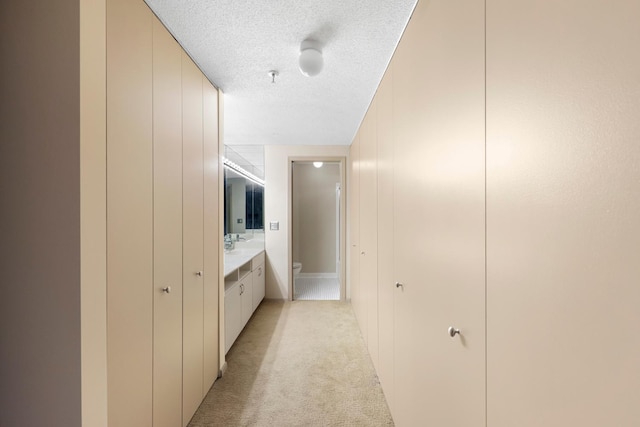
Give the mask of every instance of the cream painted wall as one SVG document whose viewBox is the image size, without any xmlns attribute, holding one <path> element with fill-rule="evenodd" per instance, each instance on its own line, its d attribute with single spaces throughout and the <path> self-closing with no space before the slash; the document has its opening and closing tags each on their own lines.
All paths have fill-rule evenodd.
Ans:
<svg viewBox="0 0 640 427">
<path fill-rule="evenodd" d="M 86 19 L 86 2 L 74 0 L 43 2 L 31 0 L 2 0 L 0 4 L 0 26 L 2 30 L 0 88 L 0 233 L 2 240 L 0 263 L 2 294 L 0 302 L 0 426 L 81 426 L 82 419 L 84 375 L 104 367 L 104 358 L 99 357 L 83 366 L 83 355 L 89 355 L 93 350 L 82 341 L 81 323 L 86 313 L 81 308 L 87 297 L 96 296 L 91 325 L 84 325 L 97 332 L 92 342 L 104 349 L 104 330 L 100 330 L 104 308 L 104 282 L 92 274 L 104 270 L 104 246 L 86 259 L 86 226 L 93 230 L 99 243 L 104 237 L 98 204 L 95 211 L 81 201 L 81 195 L 95 183 L 100 194 L 102 160 L 91 156 L 104 147 L 104 140 L 94 135 L 85 125 L 92 124 L 98 130 L 104 124 L 97 116 L 101 107 L 84 110 L 87 105 L 103 96 L 101 89 L 87 94 L 85 84 L 92 82 L 92 71 L 99 73 L 100 60 L 86 68 L 88 48 L 96 48 L 95 53 L 100 57 L 102 37 L 80 26 L 80 17 Z M 99 1 L 91 17 L 99 32 L 104 15 Z M 84 159 L 97 168 L 91 171 L 80 167 Z M 99 414 L 104 414 L 104 405 L 90 402 Z M 100 382 L 101 374 L 88 376 Z"/>
<path fill-rule="evenodd" d="M 348 146 L 303 146 L 281 145 L 266 145 L 265 150 L 265 242 L 267 271 L 266 282 L 266 298 L 275 299 L 289 299 L 290 280 L 289 251 L 289 228 L 290 214 L 289 201 L 290 191 L 289 182 L 290 178 L 289 159 L 318 158 L 331 158 L 342 157 L 346 158 L 348 154 Z M 279 231 L 271 231 L 269 225 L 273 221 L 279 221 Z"/>
<path fill-rule="evenodd" d="M 293 171 L 293 253 L 293 259 L 302 263 L 304 273 L 336 273 L 336 184 L 340 182 L 340 163 L 326 163 L 320 168 L 316 168 L 310 163 L 295 163 Z"/>
<path fill-rule="evenodd" d="M 0 233 L 3 242 L 0 257 L 2 295 L 0 306 L 0 426 L 107 426 L 106 264 L 106 0 L 59 0 L 49 3 L 20 0 L 0 1 L 0 26 L 3 38 L 0 52 L 7 65 L 0 74 L 0 187 Z"/>
</svg>

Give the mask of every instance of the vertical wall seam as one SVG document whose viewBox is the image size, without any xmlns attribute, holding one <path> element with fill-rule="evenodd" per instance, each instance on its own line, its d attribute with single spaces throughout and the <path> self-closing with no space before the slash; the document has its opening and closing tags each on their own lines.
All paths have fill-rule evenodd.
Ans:
<svg viewBox="0 0 640 427">
<path fill-rule="evenodd" d="M 185 270 L 184 261 L 184 54 L 181 50 L 180 55 L 180 61 L 181 75 L 180 73 L 181 111 L 180 121 L 181 129 L 181 161 L 180 165 L 181 173 L 181 231 L 181 270 L 182 274 L 181 281 L 181 324 L 181 363 L 181 395 L 184 396 L 184 310 L 184 268 Z M 184 398 L 180 405 L 181 419 L 184 423 Z"/>
<path fill-rule="evenodd" d="M 488 249 L 487 238 L 488 234 L 487 207 L 487 0 L 484 0 L 484 235 L 484 253 L 484 258 L 485 264 L 484 268 L 485 280 L 485 298 L 484 302 L 485 306 L 485 371 L 485 427 L 488 427 L 488 328 L 488 273 Z"/>
<path fill-rule="evenodd" d="M 104 29 L 105 33 L 104 44 L 104 52 L 105 56 L 104 67 L 104 109 L 104 131 L 105 135 L 104 144 L 104 155 L 105 159 L 104 170 L 104 179 L 105 203 L 104 207 L 105 233 L 105 262 L 104 266 L 105 270 L 105 287 L 104 291 L 105 303 L 105 346 L 106 352 L 105 356 L 106 362 L 106 379 L 107 389 L 105 390 L 106 406 L 106 421 L 108 426 L 109 416 L 109 386 L 109 375 L 108 371 L 109 363 L 109 270 L 109 217 L 108 213 L 109 209 L 109 189 L 108 180 L 109 176 L 108 171 L 109 167 L 108 144 L 109 136 L 108 127 L 108 88 L 109 76 L 108 72 L 109 50 L 108 46 L 109 34 L 108 2 L 104 1 Z"/>
<path fill-rule="evenodd" d="M 202 180 L 202 233 L 202 263 L 201 267 L 203 272 L 202 281 L 202 310 L 203 316 L 202 320 L 203 324 L 202 337 L 202 384 L 201 388 L 204 398 L 204 383 L 205 361 L 205 309 L 206 305 L 205 300 L 205 283 L 207 280 L 207 272 L 205 269 L 205 241 L 206 237 L 205 228 L 205 148 L 204 150 L 205 142 L 205 119 L 204 117 L 205 113 L 204 102 L 205 96 L 204 92 L 205 88 L 203 79 L 205 78 L 201 75 L 201 127 L 202 131 L 201 148 Z"/>
<path fill-rule="evenodd" d="M 151 33 L 152 38 L 151 49 L 151 160 L 152 164 L 151 171 L 151 197 L 152 205 L 151 213 L 152 235 L 152 259 L 151 280 L 152 284 L 151 289 L 151 303 L 152 307 L 151 316 L 152 333 L 151 338 L 152 347 L 151 358 L 152 363 L 151 366 L 152 373 L 151 378 L 151 392 L 152 412 L 151 410 L 152 425 L 154 422 L 154 417 L 155 413 L 154 409 L 155 395 L 155 337 L 155 277 L 155 109 L 154 70 L 155 38 L 154 23 L 152 18 Z"/>
</svg>

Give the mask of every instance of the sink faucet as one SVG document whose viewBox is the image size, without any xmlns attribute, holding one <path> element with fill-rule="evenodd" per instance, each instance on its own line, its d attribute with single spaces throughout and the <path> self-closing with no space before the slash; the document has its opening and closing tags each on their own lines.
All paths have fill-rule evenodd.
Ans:
<svg viewBox="0 0 640 427">
<path fill-rule="evenodd" d="M 228 234 L 224 236 L 224 250 L 233 250 L 235 246 L 235 244 L 230 234 Z"/>
</svg>

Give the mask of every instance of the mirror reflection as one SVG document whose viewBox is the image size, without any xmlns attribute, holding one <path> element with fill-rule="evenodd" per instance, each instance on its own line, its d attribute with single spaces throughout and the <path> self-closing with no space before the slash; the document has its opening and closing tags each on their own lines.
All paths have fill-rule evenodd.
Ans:
<svg viewBox="0 0 640 427">
<path fill-rule="evenodd" d="M 224 204 L 224 214 L 225 251 L 229 252 L 242 247 L 264 247 L 264 146 L 225 146 L 224 187 L 225 191 Z"/>
</svg>

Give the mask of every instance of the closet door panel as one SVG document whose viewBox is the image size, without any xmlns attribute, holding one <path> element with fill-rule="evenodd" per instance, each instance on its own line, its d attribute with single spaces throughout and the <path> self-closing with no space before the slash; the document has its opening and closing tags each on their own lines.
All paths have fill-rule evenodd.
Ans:
<svg viewBox="0 0 640 427">
<path fill-rule="evenodd" d="M 398 426 L 426 425 L 456 427 L 480 426 L 485 424 L 485 257 L 484 220 L 484 4 L 481 0 L 462 3 L 437 0 L 429 2 L 419 2 L 393 59 L 394 165 L 394 274 L 403 285 L 395 290 L 395 421 Z M 452 326 L 460 330 L 460 335 L 450 337 L 447 329 Z"/>
<path fill-rule="evenodd" d="M 153 173 L 154 203 L 153 224 L 154 237 L 153 336 L 153 427 L 181 425 L 182 407 L 182 206 L 182 109 L 181 48 L 156 17 L 153 18 Z"/>
<path fill-rule="evenodd" d="M 492 427 L 519 426 L 614 426 L 627 427 L 640 425 L 640 376 L 638 369 L 640 338 L 633 329 L 640 323 L 640 228 L 637 223 L 640 216 L 640 128 L 637 117 L 640 106 L 640 25 L 640 3 L 623 1 L 543 1 L 537 2 L 489 0 L 487 10 L 487 144 L 488 422 Z"/>
<path fill-rule="evenodd" d="M 362 297 L 361 317 L 365 326 L 363 333 L 366 337 L 369 353 L 375 367 L 378 367 L 378 327 L 377 260 L 377 173 L 376 169 L 377 165 L 376 158 L 377 135 L 376 98 L 374 97 L 363 122 L 360 144 L 360 225 L 361 229 L 360 244 L 360 281 L 363 292 Z"/>
<path fill-rule="evenodd" d="M 351 181 L 348 186 L 351 193 L 349 200 L 350 202 L 349 208 L 350 212 L 350 258 L 350 289 L 352 306 L 364 337 L 365 326 L 362 322 L 360 315 L 360 308 L 363 304 L 360 286 L 360 263 L 361 259 L 360 252 L 360 193 L 359 164 L 360 130 L 356 135 L 350 149 L 350 155 Z"/>
<path fill-rule="evenodd" d="M 182 58 L 183 124 L 183 425 L 187 424 L 202 400 L 203 384 L 203 323 L 203 278 L 204 274 L 203 245 L 203 179 L 203 92 L 202 73 L 183 51 Z"/>
<path fill-rule="evenodd" d="M 219 290 L 218 286 L 219 280 L 218 260 L 221 242 L 219 235 L 218 195 L 219 191 L 218 132 L 218 91 L 203 75 L 203 123 L 204 153 L 204 291 L 204 369 L 203 398 L 213 384 L 218 375 L 219 369 Z"/>
<path fill-rule="evenodd" d="M 120 427 L 152 425 L 152 396 L 153 314 L 152 310 L 153 244 L 152 103 L 152 14 L 144 3 L 121 0 L 110 0 L 107 5 L 107 248 L 107 270 L 108 416 L 110 425 Z"/>
<path fill-rule="evenodd" d="M 394 323 L 394 313 L 395 279 L 393 267 L 394 256 L 393 242 L 393 142 L 392 67 L 390 65 L 377 91 L 377 168 L 377 234 L 378 312 L 378 330 L 379 336 L 378 373 L 387 402 L 393 415 L 394 411 L 393 351 L 394 335 L 393 327 Z"/>
</svg>

